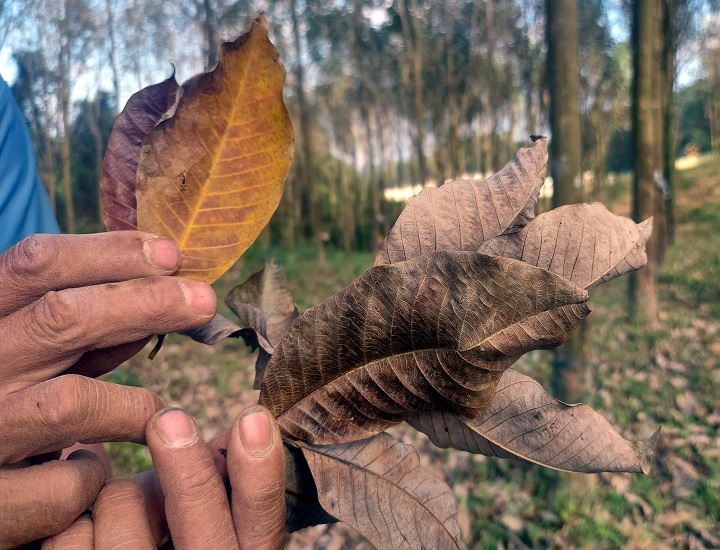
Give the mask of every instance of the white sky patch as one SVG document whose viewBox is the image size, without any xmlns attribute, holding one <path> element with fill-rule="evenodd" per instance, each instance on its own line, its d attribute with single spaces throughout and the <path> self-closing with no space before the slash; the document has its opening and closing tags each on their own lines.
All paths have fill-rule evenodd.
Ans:
<svg viewBox="0 0 720 550">
<path fill-rule="evenodd" d="M 0 51 L 0 74 L 6 82 L 11 83 L 17 78 L 17 67 L 12 57 L 12 52 L 9 48 L 5 47 Z"/>
</svg>

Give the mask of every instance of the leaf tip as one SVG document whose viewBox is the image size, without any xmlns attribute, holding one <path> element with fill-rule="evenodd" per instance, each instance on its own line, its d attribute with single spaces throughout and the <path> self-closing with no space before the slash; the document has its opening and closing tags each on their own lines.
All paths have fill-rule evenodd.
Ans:
<svg viewBox="0 0 720 550">
<path fill-rule="evenodd" d="M 652 234 L 653 228 L 653 218 L 652 216 L 637 225 L 638 230 L 643 241 L 643 244 L 647 242 Z"/>
<path fill-rule="evenodd" d="M 654 453 L 655 447 L 661 431 L 660 427 L 645 441 L 639 441 L 633 442 L 634 449 L 637 455 L 643 474 L 648 475 L 651 469 L 651 464 Z"/>
<path fill-rule="evenodd" d="M 533 143 L 534 143 L 539 140 L 547 140 L 547 136 L 539 135 L 530 135 L 530 138 Z"/>
<path fill-rule="evenodd" d="M 254 21 L 254 23 L 267 30 L 268 26 L 266 18 L 265 13 L 264 11 L 259 11 Z"/>
</svg>

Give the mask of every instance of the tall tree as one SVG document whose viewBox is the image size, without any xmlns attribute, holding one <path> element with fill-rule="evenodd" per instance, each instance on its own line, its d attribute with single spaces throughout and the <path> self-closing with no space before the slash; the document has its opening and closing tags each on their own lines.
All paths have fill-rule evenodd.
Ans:
<svg viewBox="0 0 720 550">
<path fill-rule="evenodd" d="M 83 63 L 90 43 L 95 37 L 95 19 L 90 6 L 85 0 L 64 0 L 52 10 L 51 24 L 54 28 L 58 39 L 57 64 L 58 93 L 57 98 L 60 111 L 62 133 L 61 150 L 63 191 L 65 215 L 65 230 L 71 233 L 75 231 L 75 211 L 73 202 L 71 152 L 70 144 L 71 136 L 71 122 L 72 92 L 75 79 L 75 65 Z"/>
<path fill-rule="evenodd" d="M 546 33 L 548 50 L 547 59 L 547 71 L 550 100 L 550 123 L 552 134 L 550 142 L 550 172 L 553 179 L 553 207 L 579 202 L 582 198 L 581 184 L 582 180 L 581 160 L 582 156 L 581 146 L 580 99 L 580 90 L 578 52 L 578 0 L 547 0 L 546 7 L 547 20 Z"/>
<path fill-rule="evenodd" d="M 633 184 L 632 215 L 637 222 L 653 216 L 653 233 L 647 244 L 648 261 L 645 268 L 633 274 L 629 284 L 631 316 L 635 319 L 654 324 L 658 321 L 658 307 L 656 285 L 657 274 L 665 254 L 666 242 L 664 185 L 663 156 L 662 78 L 661 60 L 662 46 L 662 0 L 637 0 L 634 5 L 632 35 L 634 65 L 632 118 L 633 123 L 634 175 Z"/>
<path fill-rule="evenodd" d="M 324 263 L 326 259 L 322 234 L 321 211 L 319 183 L 315 178 L 315 169 L 312 142 L 312 133 L 309 108 L 305 88 L 305 72 L 300 25 L 297 0 L 290 0 L 290 11 L 292 26 L 292 33 L 296 56 L 295 69 L 295 89 L 299 112 L 299 127 L 302 155 L 301 161 L 298 165 L 298 179 L 304 192 L 308 193 L 309 212 L 311 220 L 313 237 L 319 262 Z"/>
<path fill-rule="evenodd" d="M 28 123 L 35 150 L 35 155 L 38 166 L 38 172 L 46 188 L 53 213 L 56 209 L 55 190 L 57 174 L 57 144 L 53 136 L 58 134 L 57 121 L 53 114 L 52 105 L 56 97 L 56 85 L 54 76 L 50 73 L 42 51 L 21 51 L 14 52 L 14 57 L 18 70 L 16 79 L 12 86 L 12 91 L 16 100 Z"/>
<path fill-rule="evenodd" d="M 120 78 L 117 59 L 117 46 L 115 16 L 113 10 L 113 4 L 112 0 L 105 0 L 105 12 L 106 18 L 105 22 L 107 31 L 108 58 L 112 74 L 113 89 L 116 113 L 121 109 L 120 100 Z"/>
<path fill-rule="evenodd" d="M 550 142 L 550 173 L 553 179 L 553 191 L 552 204 L 553 208 L 566 204 L 578 203 L 582 200 L 580 96 L 580 86 L 578 29 L 579 25 L 577 0 L 547 0 L 546 7 L 547 24 L 546 35 L 548 49 L 547 62 L 548 85 L 550 97 L 550 119 L 552 136 Z M 572 401 L 582 398 L 586 385 L 587 374 L 583 358 L 583 331 L 577 331 L 569 340 L 554 351 L 553 388 L 555 395 L 562 399 Z"/>
<path fill-rule="evenodd" d="M 415 143 L 418 167 L 418 176 L 420 184 L 423 186 L 428 177 L 425 153 L 425 127 L 424 86 L 423 60 L 424 56 L 424 32 L 423 21 L 419 13 L 417 0 L 397 0 L 397 10 L 401 22 L 405 53 L 405 74 L 410 77 L 405 79 L 412 91 L 411 111 L 414 115 L 416 134 Z"/>
</svg>

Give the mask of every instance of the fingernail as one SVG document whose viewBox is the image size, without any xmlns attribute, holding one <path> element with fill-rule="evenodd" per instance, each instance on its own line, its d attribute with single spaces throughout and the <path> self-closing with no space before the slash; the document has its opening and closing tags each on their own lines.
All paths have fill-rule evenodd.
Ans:
<svg viewBox="0 0 720 550">
<path fill-rule="evenodd" d="M 191 444 L 197 439 L 197 435 L 194 423 L 191 419 L 183 410 L 175 408 L 170 408 L 161 413 L 155 420 L 154 425 L 155 431 L 163 442 L 169 447 L 178 448 L 185 447 Z"/>
<path fill-rule="evenodd" d="M 150 264 L 161 269 L 170 270 L 178 267 L 179 259 L 179 253 L 176 245 L 170 240 L 162 238 L 156 238 L 145 241 L 143 247 L 146 258 Z"/>
<path fill-rule="evenodd" d="M 195 311 L 201 314 L 214 314 L 216 310 L 216 296 L 211 286 L 205 283 L 190 281 L 183 281 L 181 284 L 186 301 Z"/>
<path fill-rule="evenodd" d="M 239 433 L 241 441 L 248 453 L 255 457 L 259 458 L 268 454 L 273 449 L 273 431 L 271 421 L 266 411 L 259 408 L 254 408 L 245 412 L 242 416 L 239 423 Z"/>
</svg>

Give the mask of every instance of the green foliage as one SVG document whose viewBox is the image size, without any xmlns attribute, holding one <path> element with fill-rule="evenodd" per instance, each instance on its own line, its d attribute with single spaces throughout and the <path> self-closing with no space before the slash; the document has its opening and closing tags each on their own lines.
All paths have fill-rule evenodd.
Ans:
<svg viewBox="0 0 720 550">
<path fill-rule="evenodd" d="M 112 464 L 113 474 L 118 477 L 123 477 L 152 468 L 152 461 L 148 448 L 142 445 L 124 442 L 114 442 L 104 445 L 107 451 Z"/>
<path fill-rule="evenodd" d="M 301 311 L 315 305 L 334 293 L 338 289 L 344 287 L 372 265 L 374 254 L 370 252 L 361 252 L 350 254 L 333 247 L 327 247 L 327 265 L 319 265 L 314 247 L 308 244 L 299 245 L 291 249 L 286 249 L 278 246 L 266 247 L 256 241 L 239 261 L 240 271 L 233 272 L 233 279 L 229 281 L 227 277 L 217 284 L 223 285 L 217 288 L 218 296 L 225 296 L 230 289 L 264 267 L 265 263 L 273 261 L 282 267 Z M 224 288 L 228 282 L 232 283 Z"/>
<path fill-rule="evenodd" d="M 711 137 L 710 124 L 706 112 L 706 106 L 713 92 L 710 88 L 710 83 L 704 79 L 700 79 L 689 86 L 680 90 L 677 95 L 678 111 L 678 118 L 682 123 L 678 125 L 677 154 L 684 155 L 688 146 L 694 146 L 701 152 L 707 152 L 711 150 Z"/>
<path fill-rule="evenodd" d="M 115 117 L 111 98 L 108 92 L 99 91 L 96 100 L 85 100 L 77 103 L 78 114 L 73 123 L 71 137 L 71 164 L 73 187 L 73 200 L 78 226 L 76 230 L 80 232 L 96 232 L 102 229 L 99 213 L 98 183 L 100 179 L 101 163 Z"/>
<path fill-rule="evenodd" d="M 110 382 L 122 385 L 138 387 L 142 387 L 143 385 L 141 380 L 137 373 L 120 366 L 112 371 L 112 372 L 106 375 L 105 379 Z"/>
<path fill-rule="evenodd" d="M 617 549 L 625 547 L 628 537 L 618 527 L 614 522 L 599 521 L 591 517 L 585 516 L 576 524 L 571 526 L 569 530 L 569 537 L 573 540 L 582 541 L 582 545 L 596 549 Z"/>
</svg>

